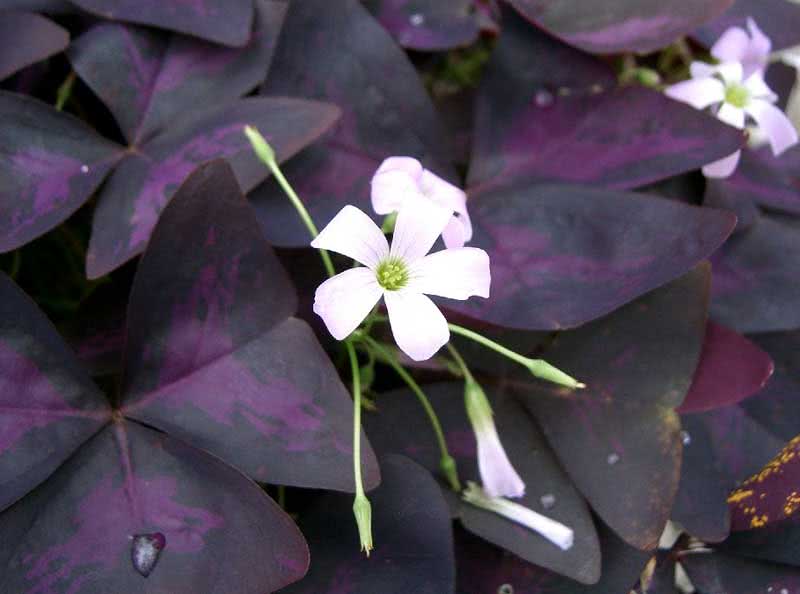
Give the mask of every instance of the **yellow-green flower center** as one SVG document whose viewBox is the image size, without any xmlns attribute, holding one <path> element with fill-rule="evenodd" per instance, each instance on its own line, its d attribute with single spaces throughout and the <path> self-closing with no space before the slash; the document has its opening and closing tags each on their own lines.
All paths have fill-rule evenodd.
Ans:
<svg viewBox="0 0 800 594">
<path fill-rule="evenodd" d="M 381 287 L 388 291 L 395 291 L 403 288 L 407 283 L 409 279 L 409 275 L 407 266 L 402 260 L 395 258 L 389 258 L 379 263 L 376 270 L 377 281 Z"/>
<path fill-rule="evenodd" d="M 725 102 L 730 104 L 740 109 L 745 107 L 749 100 L 749 94 L 748 89 L 741 85 L 733 84 L 726 87 L 725 98 Z"/>
</svg>

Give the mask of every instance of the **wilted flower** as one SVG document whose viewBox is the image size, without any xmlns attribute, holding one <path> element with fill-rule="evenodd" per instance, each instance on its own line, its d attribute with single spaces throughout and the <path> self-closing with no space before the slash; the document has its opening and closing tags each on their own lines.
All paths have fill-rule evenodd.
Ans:
<svg viewBox="0 0 800 594">
<path fill-rule="evenodd" d="M 315 295 L 314 310 L 323 320 L 333 336 L 340 341 L 353 332 L 383 296 L 386 304 L 392 332 L 399 347 L 411 358 L 418 361 L 428 359 L 450 339 L 446 320 L 438 308 L 426 295 L 433 295 L 462 300 L 474 295 L 488 298 L 490 285 L 489 257 L 483 249 L 464 247 L 444 250 L 426 255 L 451 218 L 451 212 L 426 199 L 410 197 L 405 200 L 397 218 L 391 248 L 382 232 L 366 214 L 351 205 L 345 206 L 311 243 L 313 247 L 337 252 L 365 265 L 347 270 L 329 279 L 318 287 Z"/>
<path fill-rule="evenodd" d="M 772 45 L 771 41 L 760 29 L 752 18 L 747 18 L 747 32 L 739 27 L 731 27 L 724 32 L 711 49 L 711 55 L 722 63 L 729 62 L 741 63 L 743 69 L 743 76 L 746 80 L 754 73 L 759 72 L 763 73 L 767 66 Z"/>
<path fill-rule="evenodd" d="M 476 437 L 479 470 L 484 489 L 492 497 L 522 497 L 525 492 L 525 485 L 512 465 L 500 441 L 493 417 L 491 406 L 481 386 L 469 377 L 465 384 L 465 404 L 469 419 Z"/>
<path fill-rule="evenodd" d="M 519 504 L 500 497 L 492 497 L 479 486 L 473 482 L 468 482 L 462 497 L 465 501 L 477 507 L 491 511 L 536 532 L 563 550 L 567 550 L 572 547 L 574 540 L 574 531 L 570 528 Z"/>
<path fill-rule="evenodd" d="M 386 215 L 399 211 L 409 197 L 426 197 L 451 212 L 452 216 L 441 234 L 447 248 L 460 248 L 472 238 L 472 228 L 466 205 L 466 194 L 460 189 L 425 169 L 418 160 L 410 157 L 389 157 L 381 164 L 373 177 L 371 184 L 371 195 L 372 207 L 377 214 Z"/>
<path fill-rule="evenodd" d="M 769 141 L 773 152 L 776 156 L 798 142 L 797 131 L 782 111 L 774 105 L 777 97 L 766 84 L 760 71 L 756 71 L 745 79 L 743 64 L 736 62 L 728 62 L 715 66 L 695 61 L 691 66 L 692 79 L 667 87 L 665 93 L 672 98 L 689 104 L 698 109 L 713 107 L 717 117 L 723 122 L 740 129 L 744 128 L 746 116 L 750 116 Z M 720 178 L 730 176 L 737 166 L 740 156 L 740 150 L 731 155 L 704 167 L 703 171 L 706 176 Z"/>
</svg>

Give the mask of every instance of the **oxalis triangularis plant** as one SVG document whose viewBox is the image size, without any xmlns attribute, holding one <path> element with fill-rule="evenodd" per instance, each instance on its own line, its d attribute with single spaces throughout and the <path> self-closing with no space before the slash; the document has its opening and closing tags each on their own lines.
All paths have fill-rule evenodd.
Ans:
<svg viewBox="0 0 800 594">
<path fill-rule="evenodd" d="M 372 508 L 364 490 L 361 472 L 361 449 L 362 369 L 357 352 L 363 352 L 371 363 L 378 359 L 388 364 L 416 395 L 434 430 L 440 451 L 439 467 L 450 486 L 469 504 L 492 511 L 536 532 L 565 551 L 573 545 L 573 529 L 512 501 L 524 495 L 525 486 L 502 446 L 489 400 L 456 347 L 450 341 L 451 333 L 470 339 L 527 368 L 534 376 L 571 389 L 582 389 L 587 386 L 544 360 L 528 358 L 472 330 L 449 322 L 427 295 L 463 300 L 474 296 L 488 298 L 491 284 L 490 259 L 483 249 L 465 246 L 473 235 L 464 192 L 427 170 L 412 157 L 390 157 L 383 162 L 371 181 L 371 202 L 376 213 L 387 215 L 381 229 L 362 210 L 347 204 L 320 232 L 303 203 L 279 168 L 274 150 L 254 126 L 243 129 L 259 159 L 267 166 L 297 211 L 312 238 L 311 246 L 318 249 L 328 277 L 315 291 L 314 312 L 321 317 L 332 336 L 343 343 L 352 373 L 353 416 L 353 455 L 355 490 L 353 510 L 359 533 L 361 550 L 368 555 L 373 548 Z M 470 481 L 463 490 L 454 458 L 450 453 L 438 418 L 425 393 L 395 354 L 371 334 L 375 325 L 388 323 L 398 348 L 413 361 L 426 361 L 446 346 L 458 375 L 464 379 L 464 404 L 477 444 L 478 464 L 482 485 Z M 328 251 L 336 252 L 353 260 L 353 267 L 337 273 Z M 446 249 L 429 254 L 440 235 Z M 379 313 L 382 300 L 388 315 Z"/>
</svg>

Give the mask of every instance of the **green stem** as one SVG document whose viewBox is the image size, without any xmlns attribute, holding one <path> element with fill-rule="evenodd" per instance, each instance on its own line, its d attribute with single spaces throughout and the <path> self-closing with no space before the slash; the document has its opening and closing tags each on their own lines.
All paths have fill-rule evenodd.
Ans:
<svg viewBox="0 0 800 594">
<path fill-rule="evenodd" d="M 542 359 L 532 359 L 515 352 L 484 336 L 466 328 L 453 324 L 448 324 L 450 331 L 476 342 L 500 354 L 525 367 L 535 376 L 548 381 L 571 388 L 585 388 L 585 385 Z"/>
<path fill-rule="evenodd" d="M 319 231 L 301 200 L 283 174 L 277 162 L 274 152 L 260 133 L 254 127 L 246 126 L 244 132 L 250 141 L 257 156 L 269 169 L 295 208 L 302 221 L 313 239 L 319 235 Z M 320 248 L 319 252 L 327 273 L 330 278 L 336 274 L 333 264 L 327 251 Z"/>
<path fill-rule="evenodd" d="M 448 350 L 462 373 L 465 379 L 474 381 L 474 377 L 468 367 L 465 361 L 455 346 L 454 346 L 449 341 L 446 346 L 447 346 Z"/>
<path fill-rule="evenodd" d="M 62 111 L 64 106 L 68 100 L 70 98 L 76 77 L 75 71 L 71 71 L 69 74 L 59 87 L 57 91 L 57 95 L 55 107 L 57 111 Z"/>
<path fill-rule="evenodd" d="M 360 441 L 361 435 L 361 396 L 360 373 L 356 352 L 351 341 L 347 340 L 344 343 L 349 356 L 352 374 L 354 411 L 353 418 L 353 457 L 356 495 L 363 495 L 364 493 L 361 469 Z"/>
<path fill-rule="evenodd" d="M 440 464 L 453 490 L 460 491 L 461 487 L 455 466 L 455 462 L 449 452 L 440 422 L 430 402 L 424 392 L 410 374 L 403 368 L 392 354 L 373 338 L 360 332 L 357 337 L 365 343 L 369 348 L 377 353 L 380 359 L 386 362 L 408 386 L 417 397 L 425 412 L 433 428 L 440 452 Z"/>
</svg>

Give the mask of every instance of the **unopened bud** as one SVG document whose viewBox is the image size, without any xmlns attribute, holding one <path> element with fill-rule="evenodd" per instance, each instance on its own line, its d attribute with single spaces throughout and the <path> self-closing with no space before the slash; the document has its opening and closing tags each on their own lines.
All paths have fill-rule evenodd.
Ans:
<svg viewBox="0 0 800 594">
<path fill-rule="evenodd" d="M 361 550 L 368 556 L 373 548 L 372 533 L 371 529 L 372 519 L 371 503 L 362 492 L 356 495 L 353 506 L 353 510 L 357 525 L 359 534 Z"/>
</svg>

